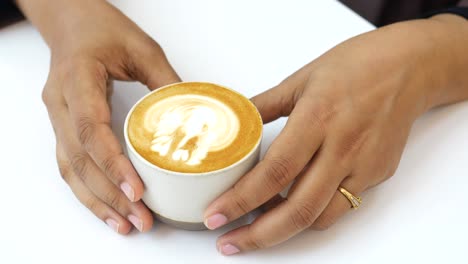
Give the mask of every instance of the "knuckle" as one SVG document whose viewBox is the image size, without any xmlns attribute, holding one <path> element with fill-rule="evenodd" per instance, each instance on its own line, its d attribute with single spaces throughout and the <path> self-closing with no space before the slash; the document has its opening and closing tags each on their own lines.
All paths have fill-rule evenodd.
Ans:
<svg viewBox="0 0 468 264">
<path fill-rule="evenodd" d="M 263 249 L 267 247 L 267 244 L 262 240 L 256 236 L 252 235 L 254 233 L 250 230 L 252 230 L 252 225 L 249 225 L 248 230 L 249 236 L 245 243 L 246 243 L 247 248 L 254 250 L 261 249 Z"/>
<path fill-rule="evenodd" d="M 322 123 L 327 124 L 336 117 L 337 111 L 335 103 L 335 101 L 331 99 L 324 96 L 318 98 L 314 98 L 313 103 L 313 107 L 314 117 Z"/>
<path fill-rule="evenodd" d="M 308 123 L 316 129 L 323 138 L 326 134 L 326 131 L 330 124 L 332 120 L 336 117 L 337 111 L 336 106 L 329 100 L 323 97 L 319 98 L 315 97 L 313 99 L 306 97 L 300 99 L 297 104 L 304 104 L 304 108 L 309 109 L 309 114 L 306 121 Z"/>
<path fill-rule="evenodd" d="M 146 35 L 146 42 L 148 46 L 148 49 L 145 50 L 150 54 L 148 55 L 159 56 L 163 55 L 163 50 L 160 44 L 154 39 L 151 36 L 147 35 Z"/>
<path fill-rule="evenodd" d="M 96 58 L 87 56 L 83 56 L 82 51 L 78 52 L 74 52 L 64 57 L 59 59 L 53 63 L 51 71 L 54 73 L 54 78 L 57 80 L 62 81 L 79 78 L 86 76 L 86 78 L 90 78 L 95 81 L 99 84 L 103 84 L 107 81 L 109 76 L 105 65 Z M 105 85 L 100 85 L 101 91 L 105 91 Z M 68 85 L 63 87 L 71 90 L 73 86 Z"/>
<path fill-rule="evenodd" d="M 280 102 L 279 106 L 281 106 L 283 116 L 287 116 L 293 110 L 296 103 L 302 97 L 305 85 L 306 79 L 298 83 L 294 80 L 294 75 L 292 75 L 283 80 L 277 85 L 272 89 L 277 89 L 281 90 L 281 95 Z"/>
<path fill-rule="evenodd" d="M 41 96 L 42 100 L 44 104 L 45 105 L 47 106 L 51 105 L 51 102 L 49 90 L 46 85 L 42 91 Z"/>
<path fill-rule="evenodd" d="M 148 58 L 152 60 L 158 61 L 165 58 L 164 52 L 162 48 L 157 41 L 155 41 L 151 36 L 146 35 L 143 41 L 134 42 L 129 45 L 125 48 L 125 54 L 128 55 L 123 57 L 123 67 L 131 78 L 137 78 L 140 73 L 136 63 L 132 63 L 135 61 L 141 60 L 141 58 Z M 135 48 L 136 45 L 139 48 Z"/>
<path fill-rule="evenodd" d="M 50 116 L 52 114 L 55 112 L 59 111 L 62 107 L 66 106 L 62 100 L 60 93 L 61 92 L 57 90 L 55 86 L 57 84 L 46 84 L 41 93 L 41 98 L 43 103 L 46 107 Z"/>
<path fill-rule="evenodd" d="M 119 193 L 113 190 L 110 191 L 109 190 L 105 196 L 105 200 L 107 204 L 111 207 L 116 209 L 117 211 L 121 211 L 122 207 L 122 201 Z"/>
<path fill-rule="evenodd" d="M 90 197 L 86 199 L 82 202 L 85 206 L 87 208 L 91 211 L 97 215 L 98 213 L 98 200 L 94 197 L 90 196 Z"/>
<path fill-rule="evenodd" d="M 96 129 L 96 125 L 92 120 L 91 118 L 84 116 L 82 116 L 78 118 L 78 125 L 77 123 L 78 131 L 78 136 L 79 140 L 85 147 L 88 146 L 92 145 L 94 140 L 94 134 Z"/>
<path fill-rule="evenodd" d="M 311 125 L 315 127 L 319 133 L 322 139 L 325 136 L 326 132 L 326 124 L 323 117 L 321 117 L 319 113 L 312 111 L 309 120 Z"/>
<path fill-rule="evenodd" d="M 311 226 L 314 222 L 317 210 L 315 210 L 313 205 L 311 203 L 303 202 L 296 202 L 292 207 L 290 213 L 290 220 L 292 225 L 298 230 L 302 230 Z"/>
<path fill-rule="evenodd" d="M 266 178 L 267 187 L 274 192 L 278 192 L 282 190 L 291 180 L 292 176 L 292 171 L 295 165 L 292 158 L 284 157 L 276 157 L 268 160 L 268 164 L 266 167 L 264 175 Z"/>
<path fill-rule="evenodd" d="M 67 183 L 69 183 L 72 171 L 71 170 L 70 166 L 67 162 L 59 160 L 58 161 L 58 166 L 59 172 L 61 176 L 62 179 Z"/>
<path fill-rule="evenodd" d="M 249 206 L 249 203 L 242 193 L 241 189 L 237 183 L 233 188 L 233 200 L 237 209 L 239 210 L 242 215 L 249 213 L 251 210 L 251 206 Z"/>
<path fill-rule="evenodd" d="M 117 165 L 116 158 L 115 156 L 109 156 L 104 159 L 103 160 L 101 164 L 103 170 L 105 174 L 105 175 L 114 176 L 115 174 Z"/>
<path fill-rule="evenodd" d="M 77 153 L 73 155 L 72 156 L 70 160 L 70 164 L 74 172 L 86 183 L 86 179 L 88 171 L 88 160 L 86 154 L 82 153 Z"/>
</svg>

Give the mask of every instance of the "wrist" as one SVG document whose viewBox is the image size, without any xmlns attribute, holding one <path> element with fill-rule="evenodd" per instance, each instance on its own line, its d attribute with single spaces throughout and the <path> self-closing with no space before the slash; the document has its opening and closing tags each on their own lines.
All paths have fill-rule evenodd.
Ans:
<svg viewBox="0 0 468 264">
<path fill-rule="evenodd" d="M 415 109 L 415 117 L 420 115 L 437 106 L 468 99 L 468 74 L 466 74 L 468 67 L 468 53 L 466 49 L 468 45 L 468 24 L 466 20 L 455 15 L 444 14 L 428 19 L 411 21 L 395 24 L 388 29 L 395 34 L 402 50 L 400 54 L 400 63 L 407 72 L 405 88 L 409 95 L 406 104 L 412 104 Z"/>
<path fill-rule="evenodd" d="M 468 99 L 468 51 L 466 47 L 468 47 L 468 20 L 460 16 L 452 14 L 441 14 L 426 20 L 433 27 L 435 47 L 434 52 L 439 56 L 434 56 L 436 59 L 433 64 L 435 69 L 432 71 L 437 73 L 438 79 L 440 80 L 433 92 L 433 96 L 430 108 L 461 101 Z"/>
</svg>

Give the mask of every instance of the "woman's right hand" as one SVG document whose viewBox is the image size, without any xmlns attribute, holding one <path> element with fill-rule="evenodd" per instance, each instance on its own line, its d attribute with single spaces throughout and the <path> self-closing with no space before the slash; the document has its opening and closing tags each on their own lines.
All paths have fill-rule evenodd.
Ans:
<svg viewBox="0 0 468 264">
<path fill-rule="evenodd" d="M 56 135 L 57 160 L 61 175 L 78 199 L 99 218 L 120 234 L 127 234 L 133 225 L 140 231 L 148 231 L 153 223 L 153 217 L 148 208 L 140 201 L 144 188 L 141 180 L 129 160 L 123 155 L 122 147 L 111 129 L 111 110 L 107 100 L 111 92 L 108 85 L 112 79 L 133 81 L 137 80 L 153 89 L 166 84 L 180 81 L 175 71 L 171 67 L 159 45 L 121 12 L 105 1 L 89 0 L 17 0 L 18 4 L 25 14 L 40 31 L 51 49 L 51 63 L 49 76 L 43 92 L 43 99 Z"/>
</svg>

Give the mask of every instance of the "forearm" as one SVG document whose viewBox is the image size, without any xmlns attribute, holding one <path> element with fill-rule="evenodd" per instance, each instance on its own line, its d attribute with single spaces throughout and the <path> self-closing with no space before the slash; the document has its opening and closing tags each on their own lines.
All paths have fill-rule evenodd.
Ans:
<svg viewBox="0 0 468 264">
<path fill-rule="evenodd" d="M 79 30 L 79 24 L 81 20 L 96 14 L 89 13 L 89 10 L 93 10 L 93 7 L 98 5 L 107 4 L 104 0 L 31 0 L 16 0 L 17 5 L 23 13 L 39 31 L 49 46 L 51 47 L 62 39 L 66 33 L 73 33 L 74 30 Z"/>
</svg>

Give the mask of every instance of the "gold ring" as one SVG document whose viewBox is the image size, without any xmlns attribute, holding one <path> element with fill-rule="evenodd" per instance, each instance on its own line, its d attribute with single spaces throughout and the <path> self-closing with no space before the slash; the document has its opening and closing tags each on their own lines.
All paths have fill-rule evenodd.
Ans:
<svg viewBox="0 0 468 264">
<path fill-rule="evenodd" d="M 344 188 L 340 186 L 338 189 L 349 201 L 350 202 L 353 209 L 357 209 L 360 205 L 362 202 L 362 201 L 361 197 L 354 196 L 354 195 L 349 192 L 349 191 Z"/>
</svg>

